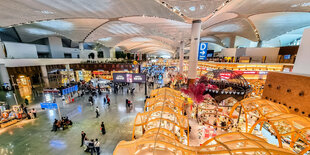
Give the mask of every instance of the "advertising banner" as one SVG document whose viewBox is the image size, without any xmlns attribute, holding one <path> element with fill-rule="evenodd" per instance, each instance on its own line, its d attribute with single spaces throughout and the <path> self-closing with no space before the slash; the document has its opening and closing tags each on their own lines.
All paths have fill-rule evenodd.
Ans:
<svg viewBox="0 0 310 155">
<path fill-rule="evenodd" d="M 126 73 L 113 73 L 113 82 L 127 82 L 127 80 Z"/>
<path fill-rule="evenodd" d="M 198 60 L 206 60 L 207 59 L 207 55 L 208 43 L 200 43 L 199 46 L 198 56 Z"/>
<path fill-rule="evenodd" d="M 132 79 L 133 82 L 136 83 L 144 83 L 146 80 L 146 75 L 144 74 L 133 74 Z"/>
<path fill-rule="evenodd" d="M 135 73 L 113 73 L 113 82 L 121 82 L 136 83 L 144 83 L 146 80 L 146 76 L 145 74 Z"/>
</svg>

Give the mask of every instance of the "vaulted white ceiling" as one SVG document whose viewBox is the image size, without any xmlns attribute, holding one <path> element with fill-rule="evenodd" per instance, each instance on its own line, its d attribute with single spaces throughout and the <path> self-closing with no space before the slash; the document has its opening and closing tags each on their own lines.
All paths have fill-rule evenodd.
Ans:
<svg viewBox="0 0 310 155">
<path fill-rule="evenodd" d="M 298 37 L 304 28 L 310 26 L 310 4 L 309 0 L 93 0 L 89 1 L 83 0 L 2 0 L 0 4 L 0 27 L 14 27 L 18 33 L 23 42 L 31 42 L 38 39 L 50 36 L 60 36 L 68 38 L 76 42 L 99 42 L 107 46 L 119 46 L 126 50 L 145 53 L 171 53 L 177 50 L 180 41 L 184 40 L 187 44 L 189 43 L 191 28 L 191 21 L 197 19 L 202 19 L 201 40 L 218 44 L 223 46 L 223 39 L 229 37 L 240 36 L 248 39 L 252 41 L 266 41 L 286 35 L 295 30 L 302 30 L 290 35 L 292 39 Z"/>
</svg>

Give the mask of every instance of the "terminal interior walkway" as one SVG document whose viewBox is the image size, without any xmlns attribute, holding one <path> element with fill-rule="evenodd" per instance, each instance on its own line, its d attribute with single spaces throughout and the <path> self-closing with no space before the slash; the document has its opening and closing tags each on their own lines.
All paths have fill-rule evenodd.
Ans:
<svg viewBox="0 0 310 155">
<path fill-rule="evenodd" d="M 124 140 L 128 141 L 131 140 L 133 122 L 138 112 L 143 112 L 144 102 L 145 97 L 144 92 L 144 86 L 139 89 L 137 84 L 134 95 L 128 94 L 124 90 L 124 94 L 110 94 L 111 106 L 103 105 L 103 100 L 104 94 L 96 98 L 94 106 L 90 106 L 88 102 L 88 95 L 78 99 L 73 103 L 67 105 L 61 108 L 64 117 L 67 113 L 73 122 L 73 126 L 68 129 L 63 131 L 51 132 L 53 120 L 58 118 L 57 110 L 46 110 L 38 113 L 38 118 L 34 120 L 24 121 L 10 127 L 4 129 L 0 129 L 0 154 L 3 155 L 9 154 L 20 155 L 58 155 L 69 154 L 73 155 L 86 154 L 81 146 L 81 132 L 82 130 L 86 132 L 88 138 L 93 139 L 98 138 L 101 144 L 101 155 L 108 155 L 112 154 L 114 149 L 119 141 Z M 125 104 L 126 97 L 133 102 L 134 106 L 132 110 L 127 110 Z M 100 125 L 103 120 L 105 122 L 106 134 L 102 135 L 100 131 Z M 100 117 L 95 119 L 95 107 L 98 106 L 100 110 Z"/>
</svg>

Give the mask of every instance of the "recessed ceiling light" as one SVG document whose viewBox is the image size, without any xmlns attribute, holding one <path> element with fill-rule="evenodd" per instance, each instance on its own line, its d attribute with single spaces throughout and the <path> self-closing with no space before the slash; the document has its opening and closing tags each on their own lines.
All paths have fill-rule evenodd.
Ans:
<svg viewBox="0 0 310 155">
<path fill-rule="evenodd" d="M 100 41 L 109 41 L 113 39 L 110 37 L 105 37 L 107 38 L 102 38 L 98 40 Z"/>
<path fill-rule="evenodd" d="M 45 14 L 47 15 L 54 14 L 54 12 L 46 10 L 39 10 L 34 12 Z"/>
</svg>

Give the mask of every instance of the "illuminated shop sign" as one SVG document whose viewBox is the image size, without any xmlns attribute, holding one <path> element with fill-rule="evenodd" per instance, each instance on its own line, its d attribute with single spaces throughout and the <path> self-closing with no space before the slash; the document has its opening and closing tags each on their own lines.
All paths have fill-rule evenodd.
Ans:
<svg viewBox="0 0 310 155">
<path fill-rule="evenodd" d="M 267 75 L 268 73 L 268 71 L 259 71 L 259 74 L 262 75 Z"/>
<path fill-rule="evenodd" d="M 257 74 L 262 75 L 267 75 L 268 73 L 268 71 L 235 71 L 236 73 L 241 74 L 255 75 L 255 74 L 259 75 Z"/>
<path fill-rule="evenodd" d="M 138 74 L 132 73 L 113 73 L 113 82 L 121 82 L 136 83 L 144 83 L 146 80 L 146 76 L 145 74 L 141 74 L 137 73 Z"/>
<path fill-rule="evenodd" d="M 230 79 L 231 77 L 231 73 L 220 73 L 220 76 L 222 80 Z"/>
</svg>

